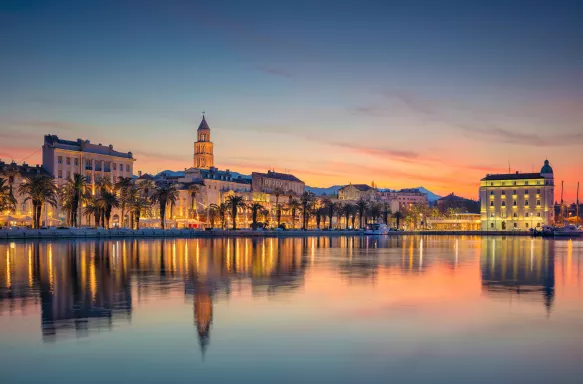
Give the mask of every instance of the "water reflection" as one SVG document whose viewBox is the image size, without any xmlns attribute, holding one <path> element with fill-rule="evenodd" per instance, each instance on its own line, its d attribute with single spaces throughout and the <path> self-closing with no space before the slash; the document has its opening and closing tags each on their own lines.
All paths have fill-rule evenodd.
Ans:
<svg viewBox="0 0 583 384">
<path fill-rule="evenodd" d="M 44 341 L 52 341 L 62 336 L 89 336 L 93 331 L 114 330 L 118 326 L 131 323 L 134 306 L 157 298 L 179 294 L 192 301 L 193 320 L 201 350 L 204 354 L 210 343 L 214 317 L 213 308 L 218 301 L 230 299 L 233 293 L 255 296 L 268 296 L 292 294 L 305 285 L 308 271 L 314 275 L 332 273 L 339 277 L 337 284 L 360 284 L 377 281 L 380 275 L 390 281 L 392 275 L 418 279 L 421 285 L 425 275 L 435 270 L 444 275 L 455 275 L 461 266 L 467 266 L 466 274 L 474 281 L 480 274 L 472 274 L 475 267 L 480 269 L 482 292 L 494 298 L 516 298 L 541 302 L 550 314 L 555 300 L 555 242 L 538 239 L 519 238 L 405 237 L 333 237 L 270 239 L 197 239 L 93 241 L 20 242 L 0 244 L 0 255 L 5 255 L 5 262 L 0 264 L 0 313 L 25 314 L 40 307 L 41 333 Z"/>
</svg>

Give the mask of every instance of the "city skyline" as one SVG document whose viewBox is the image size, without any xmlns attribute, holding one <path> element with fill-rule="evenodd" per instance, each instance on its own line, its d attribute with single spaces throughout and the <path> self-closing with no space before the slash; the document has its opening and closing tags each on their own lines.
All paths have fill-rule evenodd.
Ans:
<svg viewBox="0 0 583 384">
<path fill-rule="evenodd" d="M 215 145 L 215 166 L 246 174 L 270 168 L 295 174 L 312 187 L 373 182 L 381 188 L 424 187 L 443 196 L 451 192 L 476 199 L 480 179 L 487 173 L 535 172 L 547 157 L 553 166 L 557 188 L 565 180 L 565 200 L 574 201 L 583 140 L 581 129 L 583 96 L 581 75 L 583 28 L 576 20 L 583 7 L 575 2 L 529 5 L 525 2 L 500 3 L 485 7 L 451 1 L 436 5 L 429 2 L 344 3 L 329 7 L 299 1 L 295 8 L 260 1 L 243 5 L 236 2 L 173 2 L 172 6 L 132 1 L 81 5 L 68 1 L 51 2 L 31 1 L 0 4 L 0 35 L 11 37 L 2 41 L 5 69 L 0 75 L 0 159 L 42 164 L 40 147 L 45 133 L 71 139 L 81 138 L 135 153 L 135 170 L 151 173 L 168 169 L 179 170 L 192 166 L 192 147 L 203 109 L 211 128 Z"/>
</svg>

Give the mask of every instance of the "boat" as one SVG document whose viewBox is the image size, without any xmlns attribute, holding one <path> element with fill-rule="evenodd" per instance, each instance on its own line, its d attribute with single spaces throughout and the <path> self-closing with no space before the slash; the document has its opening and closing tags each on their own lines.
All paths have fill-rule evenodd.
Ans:
<svg viewBox="0 0 583 384">
<path fill-rule="evenodd" d="M 574 237 L 583 236 L 583 229 L 574 225 L 570 224 L 562 227 L 558 227 L 554 229 L 553 233 L 555 237 Z"/>
<path fill-rule="evenodd" d="M 387 225 L 383 224 L 370 224 L 366 226 L 365 235 L 386 235 L 390 232 L 390 228 Z"/>
</svg>

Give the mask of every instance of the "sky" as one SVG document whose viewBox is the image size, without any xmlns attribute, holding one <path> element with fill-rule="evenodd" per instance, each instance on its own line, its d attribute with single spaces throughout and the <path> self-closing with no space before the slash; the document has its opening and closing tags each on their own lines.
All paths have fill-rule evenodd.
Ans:
<svg viewBox="0 0 583 384">
<path fill-rule="evenodd" d="M 490 173 L 538 171 L 548 157 L 558 181 L 565 180 L 565 198 L 574 200 L 583 160 L 583 1 L 347 1 L 222 1 L 122 0 L 78 1 L 4 0 L 0 2 L 0 159 L 41 163 L 42 136 L 49 133 L 67 139 L 81 138 L 135 153 L 135 170 L 152 173 L 167 169 L 180 170 L 193 166 L 193 146 L 203 110 L 210 126 L 217 168 L 247 173 L 271 169 L 295 174 L 309 185 L 322 187 L 352 183 L 374 183 L 383 188 L 425 187 L 439 194 L 453 193 L 477 199 L 479 179 Z"/>
</svg>

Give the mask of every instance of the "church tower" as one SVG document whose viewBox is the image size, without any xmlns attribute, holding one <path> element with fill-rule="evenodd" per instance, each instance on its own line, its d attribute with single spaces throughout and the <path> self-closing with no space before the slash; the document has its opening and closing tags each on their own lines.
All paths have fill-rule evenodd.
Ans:
<svg viewBox="0 0 583 384">
<path fill-rule="evenodd" d="M 194 168 L 208 169 L 215 166 L 214 165 L 213 144 L 210 140 L 210 130 L 203 113 L 203 117 L 197 131 L 197 140 L 194 144 Z"/>
</svg>

